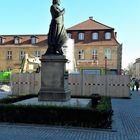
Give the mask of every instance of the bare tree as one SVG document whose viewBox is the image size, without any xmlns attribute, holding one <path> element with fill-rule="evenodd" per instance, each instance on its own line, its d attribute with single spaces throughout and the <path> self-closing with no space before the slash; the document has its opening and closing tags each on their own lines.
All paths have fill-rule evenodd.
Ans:
<svg viewBox="0 0 140 140">
<path fill-rule="evenodd" d="M 131 76 L 135 75 L 134 74 L 135 68 L 134 69 L 134 64 L 132 62 L 128 64 L 127 69 L 127 74 Z"/>
</svg>

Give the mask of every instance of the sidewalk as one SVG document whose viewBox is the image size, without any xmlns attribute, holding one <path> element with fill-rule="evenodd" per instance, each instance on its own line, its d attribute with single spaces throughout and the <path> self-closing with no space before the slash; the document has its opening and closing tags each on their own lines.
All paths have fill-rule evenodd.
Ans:
<svg viewBox="0 0 140 140">
<path fill-rule="evenodd" d="M 133 92 L 132 94 L 132 98 L 130 99 L 112 99 L 112 106 L 114 111 L 113 122 L 113 130 L 116 130 L 114 131 L 100 130 L 92 129 L 73 128 L 55 127 L 51 127 L 35 125 L 16 125 L 4 124 L 0 124 L 0 140 L 140 140 L 140 92 Z"/>
<path fill-rule="evenodd" d="M 113 121 L 114 119 L 113 128 L 114 129 L 116 129 L 119 136 L 120 135 L 125 135 L 129 138 L 128 139 L 136 140 L 134 139 L 140 140 L 140 92 L 134 91 L 132 94 L 131 99 L 112 99 L 112 103 L 114 112 Z"/>
</svg>

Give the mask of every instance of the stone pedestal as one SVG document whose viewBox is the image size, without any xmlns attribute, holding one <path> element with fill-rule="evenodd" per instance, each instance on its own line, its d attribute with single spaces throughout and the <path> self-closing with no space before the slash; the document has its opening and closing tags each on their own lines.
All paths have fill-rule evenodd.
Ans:
<svg viewBox="0 0 140 140">
<path fill-rule="evenodd" d="M 47 56 L 42 56 L 41 63 L 41 88 L 39 92 L 38 100 L 41 101 L 65 101 L 70 99 L 70 90 L 68 88 L 68 75 L 65 74 L 65 65 L 67 61 L 67 59 L 62 55 L 49 55 Z"/>
</svg>

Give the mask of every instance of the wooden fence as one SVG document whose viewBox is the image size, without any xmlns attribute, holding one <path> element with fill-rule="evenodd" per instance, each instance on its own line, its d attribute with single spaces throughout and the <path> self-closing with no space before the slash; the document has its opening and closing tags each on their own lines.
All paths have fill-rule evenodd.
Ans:
<svg viewBox="0 0 140 140">
<path fill-rule="evenodd" d="M 129 82 L 130 84 L 130 80 L 129 76 L 115 75 L 109 75 L 99 76 L 88 74 L 81 75 L 79 74 L 70 74 L 69 77 L 69 87 L 71 91 L 71 95 L 86 95 L 97 94 L 106 96 L 117 97 L 130 97 L 130 90 L 128 86 Z M 11 80 L 12 90 L 13 95 L 32 94 L 38 94 L 39 91 L 41 86 L 41 77 L 40 73 L 30 73 L 32 74 L 26 73 L 21 73 L 19 74 L 14 74 L 11 76 Z"/>
<path fill-rule="evenodd" d="M 19 73 L 15 74 L 12 74 L 11 79 L 11 84 L 12 94 L 14 95 L 18 95 L 33 94 L 38 94 L 38 93 L 40 89 L 41 84 L 40 80 L 41 82 L 41 77 L 40 73 Z"/>
<path fill-rule="evenodd" d="M 128 85 L 130 83 L 130 79 L 129 76 L 115 75 L 109 75 L 99 76 L 88 74 L 81 75 L 79 74 L 70 74 L 69 77 L 69 86 L 71 90 L 71 94 L 74 95 L 86 95 L 97 94 L 106 96 L 117 97 L 130 97 L 130 89 Z"/>
</svg>

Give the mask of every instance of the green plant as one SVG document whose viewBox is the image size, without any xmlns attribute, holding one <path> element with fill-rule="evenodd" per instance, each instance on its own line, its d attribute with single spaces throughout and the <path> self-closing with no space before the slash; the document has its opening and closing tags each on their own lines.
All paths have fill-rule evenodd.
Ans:
<svg viewBox="0 0 140 140">
<path fill-rule="evenodd" d="M 55 106 L 35 105 L 14 105 L 9 103 L 11 103 L 30 98 L 35 97 L 37 97 L 37 95 L 26 95 L 22 96 L 9 96 L 8 98 L 0 100 L 0 122 L 5 122 L 22 123 L 26 123 L 45 124 L 57 125 L 70 126 L 91 127 L 102 128 L 110 128 L 111 126 L 112 118 L 111 102 L 111 98 L 107 97 L 100 97 L 100 99 L 97 106 L 93 108 L 91 107 L 84 108 L 76 107 L 59 107 Z"/>
<path fill-rule="evenodd" d="M 96 109 L 99 111 L 112 110 L 111 102 L 111 98 L 110 97 L 102 96 L 98 104 L 97 105 Z"/>
</svg>

